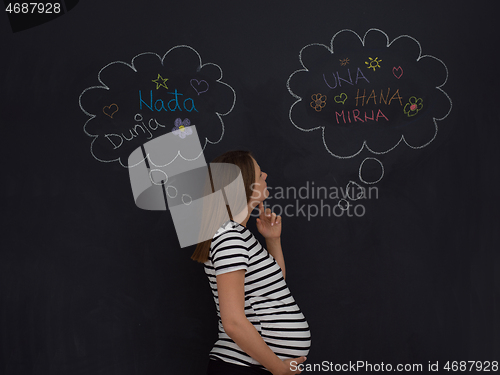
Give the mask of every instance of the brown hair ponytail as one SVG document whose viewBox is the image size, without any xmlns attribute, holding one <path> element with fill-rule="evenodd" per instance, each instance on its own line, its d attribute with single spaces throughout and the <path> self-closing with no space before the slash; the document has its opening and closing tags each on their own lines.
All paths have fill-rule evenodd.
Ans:
<svg viewBox="0 0 500 375">
<path fill-rule="evenodd" d="M 252 193 L 251 185 L 256 182 L 255 169 L 252 154 L 248 151 L 237 150 L 233 151 L 229 151 L 215 158 L 211 163 L 227 163 L 236 165 L 240 168 L 245 189 L 246 200 L 248 204 Z M 216 204 L 215 199 L 210 198 L 205 200 L 211 208 L 203 211 L 202 223 L 203 227 L 207 229 L 212 237 L 215 233 L 223 221 L 222 217 L 227 217 L 228 211 L 231 216 L 228 205 L 224 211 L 224 205 Z M 208 260 L 212 239 L 199 242 L 190 258 L 203 264 Z M 213 181 L 207 181 L 205 185 L 205 198 L 213 192 Z M 232 212 L 233 216 L 238 212 Z M 211 197 L 215 195 L 214 193 Z"/>
</svg>

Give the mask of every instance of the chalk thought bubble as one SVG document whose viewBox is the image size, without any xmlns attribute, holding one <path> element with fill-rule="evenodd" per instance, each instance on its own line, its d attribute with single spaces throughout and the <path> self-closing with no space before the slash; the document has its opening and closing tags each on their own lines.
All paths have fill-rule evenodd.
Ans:
<svg viewBox="0 0 500 375">
<path fill-rule="evenodd" d="M 143 144 L 162 135 L 172 132 L 182 138 L 191 133 L 190 125 L 195 125 L 200 138 L 203 151 L 208 143 L 218 143 L 224 136 L 224 123 L 221 117 L 230 113 L 234 107 L 236 96 L 232 87 L 222 81 L 222 70 L 218 65 L 211 63 L 202 63 L 201 57 L 194 48 L 184 45 L 180 45 L 170 49 L 162 56 L 155 53 L 142 53 L 134 57 L 130 64 L 122 61 L 111 62 L 102 68 L 97 75 L 101 85 L 86 88 L 80 95 L 79 102 L 81 110 L 91 118 L 84 124 L 84 132 L 92 138 L 90 151 L 94 158 L 101 162 L 119 161 L 122 166 L 127 167 L 127 159 L 132 152 Z M 189 155 L 189 150 L 184 151 L 174 147 L 164 152 L 158 164 L 164 164 L 175 159 L 179 155 L 188 159 L 196 158 L 200 155 Z"/>
<path fill-rule="evenodd" d="M 353 158 L 365 149 L 376 156 L 388 153 L 402 143 L 413 149 L 426 148 L 435 138 L 438 131 L 438 122 L 449 115 L 453 103 L 443 88 L 448 78 L 448 69 L 440 59 L 429 55 L 423 55 L 420 43 L 410 36 L 402 35 L 391 41 L 383 31 L 371 28 L 362 38 L 352 30 L 342 30 L 334 35 L 329 46 L 321 44 L 311 44 L 303 47 L 298 56 L 303 68 L 292 73 L 287 82 L 287 87 L 291 95 L 297 99 L 290 107 L 289 116 L 291 123 L 302 131 L 321 130 L 324 146 L 331 155 L 340 159 Z"/>
</svg>

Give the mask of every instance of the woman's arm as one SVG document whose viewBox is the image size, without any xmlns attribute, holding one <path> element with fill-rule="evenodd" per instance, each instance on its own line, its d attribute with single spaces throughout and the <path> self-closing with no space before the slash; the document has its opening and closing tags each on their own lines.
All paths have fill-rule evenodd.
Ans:
<svg viewBox="0 0 500 375">
<path fill-rule="evenodd" d="M 230 338 L 243 350 L 250 356 L 256 360 L 274 374 L 293 374 L 301 372 L 292 372 L 290 369 L 290 362 L 302 363 L 305 359 L 304 357 L 283 361 L 274 353 L 264 341 L 257 330 L 250 321 L 246 318 L 244 310 L 245 305 L 244 288 L 245 270 L 238 270 L 216 276 L 220 311 L 222 324 L 225 331 Z"/>
<path fill-rule="evenodd" d="M 281 244 L 282 221 L 281 217 L 272 212 L 270 208 L 264 209 L 262 202 L 259 205 L 260 216 L 256 221 L 258 230 L 262 234 L 266 241 L 266 246 L 268 251 L 276 261 L 282 270 L 283 278 L 287 277 L 286 276 L 285 264 Z"/>
</svg>

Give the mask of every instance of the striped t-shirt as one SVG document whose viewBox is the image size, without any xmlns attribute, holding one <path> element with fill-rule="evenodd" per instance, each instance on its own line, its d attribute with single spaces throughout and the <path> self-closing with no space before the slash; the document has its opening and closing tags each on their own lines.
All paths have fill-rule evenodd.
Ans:
<svg viewBox="0 0 500 375">
<path fill-rule="evenodd" d="M 257 365 L 264 368 L 260 363 L 248 355 L 225 333 L 221 321 L 216 280 L 216 276 L 225 273 L 242 269 L 246 270 L 244 287 L 245 293 L 245 314 L 247 318 L 255 327 L 263 339 L 275 354 L 282 360 L 308 355 L 311 343 L 311 337 L 307 321 L 292 296 L 283 277 L 282 270 L 275 260 L 246 227 L 232 221 L 227 221 L 217 232 L 213 238 L 208 261 L 204 263 L 204 268 L 209 280 L 216 306 L 218 319 L 218 340 L 209 354 L 209 358 L 217 358 L 230 363 L 247 366 L 252 365 Z"/>
</svg>

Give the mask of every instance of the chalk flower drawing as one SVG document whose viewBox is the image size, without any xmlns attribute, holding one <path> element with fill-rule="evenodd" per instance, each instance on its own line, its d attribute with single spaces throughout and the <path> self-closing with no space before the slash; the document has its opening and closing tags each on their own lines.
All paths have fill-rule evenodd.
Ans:
<svg viewBox="0 0 500 375">
<path fill-rule="evenodd" d="M 317 94 L 313 94 L 311 97 L 312 101 L 313 100 L 310 104 L 315 110 L 319 112 L 323 108 L 326 106 L 326 101 L 327 97 L 326 96 L 319 93 Z"/>
<path fill-rule="evenodd" d="M 189 119 L 185 118 L 187 119 L 182 120 L 178 117 L 174 122 L 175 127 L 172 129 L 172 133 L 178 136 L 183 139 L 187 136 L 192 134 L 192 130 L 190 127 L 191 124 Z"/>
<path fill-rule="evenodd" d="M 412 96 L 412 97 L 409 98 L 409 103 L 406 104 L 404 108 L 404 113 L 409 117 L 416 115 L 423 107 L 423 99 Z"/>
</svg>

